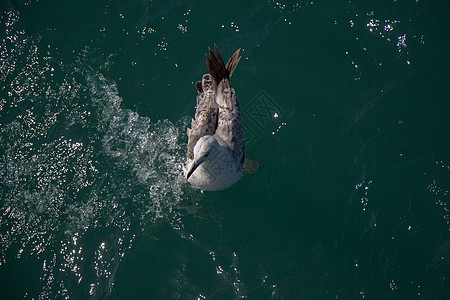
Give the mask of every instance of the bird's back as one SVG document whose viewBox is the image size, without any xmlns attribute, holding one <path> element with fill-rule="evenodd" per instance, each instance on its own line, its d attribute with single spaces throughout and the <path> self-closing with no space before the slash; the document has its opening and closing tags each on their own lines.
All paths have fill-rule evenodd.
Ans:
<svg viewBox="0 0 450 300">
<path fill-rule="evenodd" d="M 192 120 L 191 127 L 187 132 L 188 136 L 188 149 L 187 154 L 189 167 L 196 159 L 194 151 L 195 146 L 203 136 L 210 135 L 214 137 L 220 146 L 218 153 L 222 153 L 217 158 L 217 164 L 207 163 L 198 168 L 188 180 L 199 188 L 209 190 L 223 189 L 235 183 L 241 177 L 245 155 L 244 133 L 240 113 L 238 100 L 235 92 L 229 80 L 235 69 L 240 59 L 239 55 L 240 49 L 236 51 L 225 66 L 216 44 L 214 47 L 215 53 L 209 48 L 209 56 L 206 55 L 209 74 L 203 75 L 202 81 L 195 84 L 198 92 L 195 119 Z M 218 166 L 218 170 L 212 170 Z"/>
</svg>

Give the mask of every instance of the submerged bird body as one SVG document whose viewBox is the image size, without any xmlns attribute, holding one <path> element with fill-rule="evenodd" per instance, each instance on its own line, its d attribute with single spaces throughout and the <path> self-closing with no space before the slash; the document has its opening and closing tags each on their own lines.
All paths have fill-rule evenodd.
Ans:
<svg viewBox="0 0 450 300">
<path fill-rule="evenodd" d="M 188 131 L 187 167 L 185 171 L 186 178 L 194 187 L 204 190 L 221 190 L 229 187 L 237 182 L 242 175 L 245 156 L 244 152 L 245 148 L 243 126 L 241 120 L 238 100 L 229 80 L 240 59 L 239 54 L 240 49 L 235 52 L 226 65 L 224 63 L 216 45 L 214 54 L 210 49 L 207 58 L 208 74 L 203 75 L 202 81 L 195 84 L 198 92 L 195 119 L 192 120 L 191 127 Z"/>
</svg>

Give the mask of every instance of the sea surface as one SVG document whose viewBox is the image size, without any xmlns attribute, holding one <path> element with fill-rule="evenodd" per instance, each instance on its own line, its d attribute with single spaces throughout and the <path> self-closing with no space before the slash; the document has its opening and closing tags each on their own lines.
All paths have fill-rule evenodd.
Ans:
<svg viewBox="0 0 450 300">
<path fill-rule="evenodd" d="M 450 4 L 448 0 L 225 1 L 97 0 L 0 0 L 0 299 L 417 299 L 450 299 Z M 195 83 L 207 72 L 204 53 L 216 43 L 226 60 L 240 47 L 242 58 L 231 80 L 239 98 L 246 135 L 246 156 L 262 164 L 257 174 L 246 174 L 236 185 L 222 192 L 204 192 L 192 189 L 182 175 L 187 143 L 186 130 L 195 111 L 196 95 Z"/>
</svg>

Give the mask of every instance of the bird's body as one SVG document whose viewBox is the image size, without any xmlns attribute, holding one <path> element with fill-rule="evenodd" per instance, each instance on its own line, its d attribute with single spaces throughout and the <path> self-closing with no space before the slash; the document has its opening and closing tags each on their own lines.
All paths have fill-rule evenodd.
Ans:
<svg viewBox="0 0 450 300">
<path fill-rule="evenodd" d="M 215 46 L 215 55 L 210 48 L 207 58 L 208 74 L 203 75 L 202 81 L 195 84 L 198 92 L 195 119 L 192 120 L 191 127 L 188 131 L 187 167 L 185 171 L 186 178 L 194 187 L 204 190 L 222 190 L 236 183 L 242 175 L 245 153 L 244 133 L 240 113 L 238 100 L 229 80 L 240 59 L 239 54 L 240 49 L 235 52 L 226 65 L 224 63 L 216 45 Z"/>
</svg>

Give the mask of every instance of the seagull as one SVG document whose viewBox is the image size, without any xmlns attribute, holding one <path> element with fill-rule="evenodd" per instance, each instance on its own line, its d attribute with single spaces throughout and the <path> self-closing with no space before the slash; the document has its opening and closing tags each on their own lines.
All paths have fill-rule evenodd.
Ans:
<svg viewBox="0 0 450 300">
<path fill-rule="evenodd" d="M 194 188 L 209 191 L 223 190 L 235 184 L 242 176 L 245 157 L 245 150 L 244 133 L 237 96 L 229 80 L 240 60 L 240 48 L 236 51 L 225 65 L 217 46 L 214 43 L 214 52 L 209 48 L 209 56 L 205 54 L 209 74 L 203 75 L 202 80 L 196 83 L 197 94 L 197 103 L 195 117 L 191 123 L 191 128 L 187 129 L 188 140 L 187 151 L 187 162 L 185 170 L 186 179 Z"/>
</svg>

